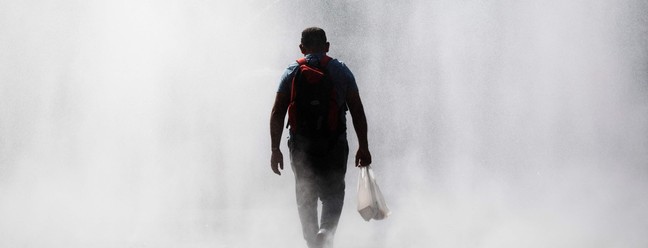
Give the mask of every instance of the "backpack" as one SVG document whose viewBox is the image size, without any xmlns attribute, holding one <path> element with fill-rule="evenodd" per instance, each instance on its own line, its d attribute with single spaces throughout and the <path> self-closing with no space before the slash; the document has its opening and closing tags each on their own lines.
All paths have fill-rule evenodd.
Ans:
<svg viewBox="0 0 648 248">
<path fill-rule="evenodd" d="M 327 69 L 327 65 L 333 59 L 325 55 L 320 59 L 320 63 L 317 67 L 309 65 L 305 58 L 297 59 L 299 66 L 292 80 L 291 91 L 291 98 L 288 110 L 289 117 L 288 126 L 290 126 L 291 133 L 298 134 L 304 137 L 312 139 L 331 139 L 336 138 L 345 131 L 345 124 L 340 121 L 339 114 L 341 110 L 340 106 L 337 102 L 337 94 L 333 83 L 329 76 Z"/>
</svg>

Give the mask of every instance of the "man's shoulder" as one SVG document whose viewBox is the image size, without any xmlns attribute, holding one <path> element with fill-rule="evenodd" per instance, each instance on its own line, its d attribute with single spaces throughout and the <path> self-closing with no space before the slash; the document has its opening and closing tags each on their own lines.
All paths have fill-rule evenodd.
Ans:
<svg viewBox="0 0 648 248">
<path fill-rule="evenodd" d="M 345 63 L 342 61 L 336 58 L 332 58 L 330 62 L 329 61 L 329 66 L 334 67 L 340 68 L 344 68 L 348 69 Z"/>
<path fill-rule="evenodd" d="M 284 71 L 282 78 L 282 80 L 284 80 L 292 76 L 295 72 L 299 66 L 299 64 L 295 61 L 294 61 L 288 65 Z"/>
<path fill-rule="evenodd" d="M 351 71 L 344 62 L 338 59 L 332 59 L 329 63 L 329 64 L 328 68 L 330 73 L 340 75 L 338 76 L 347 77 L 353 77 L 353 73 Z"/>
<path fill-rule="evenodd" d="M 299 65 L 296 60 L 294 61 L 293 61 L 287 66 L 286 70 L 293 71 L 299 66 Z"/>
</svg>

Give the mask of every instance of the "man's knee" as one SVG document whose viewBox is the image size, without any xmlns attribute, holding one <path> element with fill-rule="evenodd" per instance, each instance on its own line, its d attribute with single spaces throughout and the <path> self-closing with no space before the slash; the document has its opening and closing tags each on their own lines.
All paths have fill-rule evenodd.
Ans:
<svg viewBox="0 0 648 248">
<path fill-rule="evenodd" d="M 323 202 L 327 202 L 336 201 L 341 202 L 344 200 L 345 192 L 345 185 L 344 178 L 339 179 L 331 180 L 325 182 L 320 185 L 320 197 Z"/>
<path fill-rule="evenodd" d="M 311 183 L 297 183 L 296 190 L 296 195 L 297 205 L 301 207 L 302 206 L 308 207 L 316 204 L 318 195 L 315 187 L 316 186 Z"/>
</svg>

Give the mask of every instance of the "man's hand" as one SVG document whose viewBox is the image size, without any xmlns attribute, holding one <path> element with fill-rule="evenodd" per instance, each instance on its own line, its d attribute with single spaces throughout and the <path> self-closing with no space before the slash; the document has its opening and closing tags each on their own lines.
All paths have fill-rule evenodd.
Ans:
<svg viewBox="0 0 648 248">
<path fill-rule="evenodd" d="M 271 162 L 271 167 L 274 173 L 278 175 L 281 175 L 280 169 L 283 170 L 283 156 L 280 150 L 278 149 L 272 151 Z"/>
<path fill-rule="evenodd" d="M 355 161 L 355 166 L 358 167 L 362 167 L 370 165 L 372 161 L 371 155 L 368 149 L 369 148 L 359 148 L 356 154 Z"/>
</svg>

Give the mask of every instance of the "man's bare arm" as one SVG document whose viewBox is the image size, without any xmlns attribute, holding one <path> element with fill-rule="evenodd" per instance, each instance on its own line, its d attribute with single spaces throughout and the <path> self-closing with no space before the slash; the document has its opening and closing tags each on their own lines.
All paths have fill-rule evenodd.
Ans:
<svg viewBox="0 0 648 248">
<path fill-rule="evenodd" d="M 355 162 L 356 166 L 366 166 L 371 164 L 371 155 L 369 151 L 368 145 L 367 130 L 367 123 L 363 105 L 360 98 L 358 91 L 352 91 L 347 94 L 347 104 L 353 121 L 354 129 L 357 135 L 359 144 L 359 148 L 356 154 L 356 158 Z"/>
<path fill-rule="evenodd" d="M 283 156 L 279 148 L 281 140 L 284 124 L 285 116 L 288 108 L 289 102 L 289 95 L 282 93 L 277 93 L 271 114 L 270 123 L 271 145 L 272 154 L 271 161 L 271 168 L 276 174 L 281 175 L 279 168 L 283 170 Z"/>
</svg>

